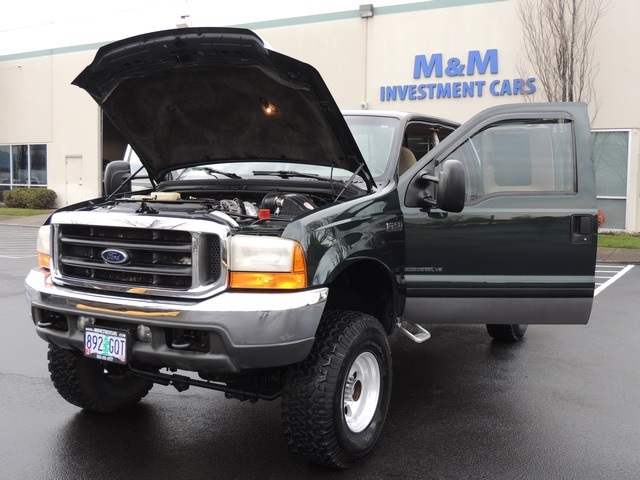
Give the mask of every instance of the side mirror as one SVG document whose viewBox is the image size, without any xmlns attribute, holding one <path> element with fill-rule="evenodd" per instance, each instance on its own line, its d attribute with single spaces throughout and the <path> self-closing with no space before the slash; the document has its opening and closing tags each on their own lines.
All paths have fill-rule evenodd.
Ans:
<svg viewBox="0 0 640 480">
<path fill-rule="evenodd" d="M 122 185 L 131 175 L 130 164 L 125 161 L 113 161 L 108 163 L 105 169 L 104 176 L 104 193 L 106 197 L 112 194 L 117 190 L 120 192 L 131 192 L 131 182 L 127 180 L 126 185 L 122 186 Z"/>
<path fill-rule="evenodd" d="M 405 200 L 405 204 L 410 207 L 437 208 L 447 212 L 460 212 L 464 208 L 465 200 L 465 173 L 464 166 L 460 161 L 451 159 L 444 162 L 440 172 L 437 176 L 431 175 L 424 171 L 416 175 L 408 186 Z"/>
<path fill-rule="evenodd" d="M 436 207 L 449 212 L 459 212 L 463 210 L 465 202 L 465 182 L 464 165 L 459 161 L 454 159 L 445 161 L 439 174 L 436 187 L 435 204 Z"/>
</svg>

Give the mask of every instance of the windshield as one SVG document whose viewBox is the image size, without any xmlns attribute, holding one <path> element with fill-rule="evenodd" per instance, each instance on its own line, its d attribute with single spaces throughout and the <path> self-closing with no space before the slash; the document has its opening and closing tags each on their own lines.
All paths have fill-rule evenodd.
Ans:
<svg viewBox="0 0 640 480">
<path fill-rule="evenodd" d="M 322 179 L 347 180 L 352 177 L 352 172 L 347 170 L 328 166 L 289 162 L 281 162 L 249 160 L 208 164 L 191 167 L 181 170 L 178 179 L 231 178 L 246 178 L 270 173 L 274 175 L 278 173 L 284 178 L 292 178 L 299 174 L 299 178 L 316 176 Z M 397 118 L 379 116 L 357 115 L 347 115 L 345 119 L 369 169 L 374 177 L 379 178 L 385 175 L 390 175 L 390 171 L 395 168 L 397 159 L 391 158 L 395 150 L 393 146 L 397 140 L 400 122 Z M 357 183 L 362 181 L 361 177 L 357 177 L 353 180 Z"/>
<path fill-rule="evenodd" d="M 391 158 L 394 143 L 396 139 L 396 135 L 399 129 L 400 122 L 397 118 L 357 115 L 345 116 L 345 119 L 370 171 L 374 177 L 380 177 L 390 168 L 394 168 L 396 160 Z"/>
</svg>

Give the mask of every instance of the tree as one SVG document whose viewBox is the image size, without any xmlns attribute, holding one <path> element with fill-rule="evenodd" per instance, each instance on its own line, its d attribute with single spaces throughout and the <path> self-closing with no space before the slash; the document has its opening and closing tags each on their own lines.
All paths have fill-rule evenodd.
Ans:
<svg viewBox="0 0 640 480">
<path fill-rule="evenodd" d="M 599 70 L 599 64 L 594 62 L 592 48 L 598 22 L 609 6 L 606 0 L 520 0 L 517 9 L 518 15 L 522 25 L 525 42 L 523 50 L 524 57 L 531 65 L 539 81 L 547 101 L 554 102 L 567 102 L 582 101 L 591 105 L 594 116 L 600 105 L 593 82 Z"/>
</svg>

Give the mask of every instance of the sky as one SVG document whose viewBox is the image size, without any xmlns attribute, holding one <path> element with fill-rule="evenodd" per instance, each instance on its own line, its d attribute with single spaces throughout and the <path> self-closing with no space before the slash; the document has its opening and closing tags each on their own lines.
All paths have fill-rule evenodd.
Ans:
<svg viewBox="0 0 640 480">
<path fill-rule="evenodd" d="M 107 42 L 151 31 L 174 28 L 183 15 L 189 15 L 190 26 L 226 26 L 334 12 L 358 10 L 360 4 L 371 3 L 376 7 L 421 2 L 425 0 L 382 0 L 376 1 L 354 0 L 171 0 L 13 0 L 3 2 L 0 18 L 0 56 L 79 45 Z"/>
</svg>

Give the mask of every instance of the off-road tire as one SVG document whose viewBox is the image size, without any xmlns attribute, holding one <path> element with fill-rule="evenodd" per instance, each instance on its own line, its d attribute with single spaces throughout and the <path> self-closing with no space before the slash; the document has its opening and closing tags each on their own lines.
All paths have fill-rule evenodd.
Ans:
<svg viewBox="0 0 640 480">
<path fill-rule="evenodd" d="M 122 366 L 113 364 L 106 365 L 99 361 L 86 358 L 82 354 L 62 349 L 50 343 L 48 354 L 50 376 L 56 389 L 61 396 L 70 403 L 88 411 L 105 413 L 120 410 L 134 405 L 147 395 L 154 383 L 135 377 Z"/>
<path fill-rule="evenodd" d="M 380 323 L 373 317 L 364 313 L 349 311 L 329 311 L 324 314 L 311 352 L 305 361 L 295 366 L 283 390 L 282 403 L 282 419 L 284 432 L 291 450 L 306 460 L 328 466 L 346 468 L 372 449 L 382 429 L 388 409 L 391 391 L 392 371 L 391 353 L 386 333 Z"/>
<path fill-rule="evenodd" d="M 487 324 L 486 327 L 489 334 L 494 340 L 501 342 L 516 342 L 522 340 L 523 337 L 527 329 L 528 325 L 524 324 Z"/>
</svg>

